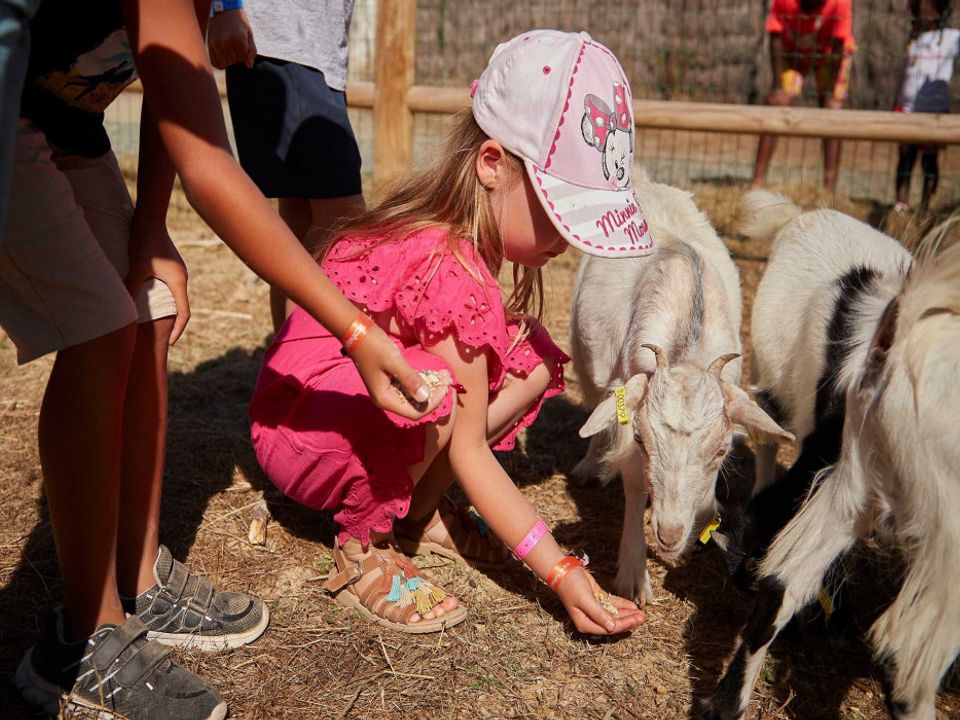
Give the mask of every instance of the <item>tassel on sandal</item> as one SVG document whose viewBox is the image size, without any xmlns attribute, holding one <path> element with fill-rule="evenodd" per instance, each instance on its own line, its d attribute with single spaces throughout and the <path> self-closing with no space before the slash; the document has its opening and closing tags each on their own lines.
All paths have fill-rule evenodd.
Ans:
<svg viewBox="0 0 960 720">
<path fill-rule="evenodd" d="M 386 627 L 400 632 L 417 634 L 437 632 L 457 625 L 466 618 L 466 610 L 461 605 L 452 610 L 444 610 L 443 616 L 427 619 L 422 616 L 435 608 L 447 597 L 447 593 L 424 577 L 411 562 L 394 551 L 373 548 L 370 554 L 358 561 L 350 560 L 344 551 L 338 547 L 333 550 L 337 571 L 323 585 L 324 589 L 332 593 L 337 604 L 357 610 L 366 618 Z M 411 623 L 410 618 L 415 614 L 421 614 L 421 620 Z"/>
</svg>

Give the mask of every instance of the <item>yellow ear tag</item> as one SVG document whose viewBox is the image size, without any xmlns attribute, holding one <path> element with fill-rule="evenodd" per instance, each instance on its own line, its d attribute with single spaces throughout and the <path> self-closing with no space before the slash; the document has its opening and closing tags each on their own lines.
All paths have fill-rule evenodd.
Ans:
<svg viewBox="0 0 960 720">
<path fill-rule="evenodd" d="M 616 387 L 614 391 L 616 402 L 616 413 L 618 422 L 625 425 L 630 423 L 630 419 L 626 404 L 626 386 Z"/>
<path fill-rule="evenodd" d="M 824 612 L 828 619 L 833 613 L 835 608 L 832 599 L 827 593 L 825 588 L 821 588 L 818 597 L 820 604 L 824 611 Z"/>
<path fill-rule="evenodd" d="M 700 543 L 706 544 L 710 541 L 713 531 L 719 528 L 721 521 L 719 517 L 715 516 L 712 521 L 708 524 L 700 535 L 699 538 Z"/>
</svg>

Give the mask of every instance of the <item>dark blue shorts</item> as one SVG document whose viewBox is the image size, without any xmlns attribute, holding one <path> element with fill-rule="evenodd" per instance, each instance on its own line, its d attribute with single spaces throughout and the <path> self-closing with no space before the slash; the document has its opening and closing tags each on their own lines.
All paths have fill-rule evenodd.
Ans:
<svg viewBox="0 0 960 720">
<path fill-rule="evenodd" d="M 228 67 L 226 73 L 229 104 L 240 163 L 266 197 L 275 198 L 287 197 L 321 199 L 353 196 L 361 193 L 360 167 L 361 157 L 347 114 L 345 93 L 328 87 L 322 72 L 291 62 L 258 56 L 252 70 L 239 63 Z"/>
</svg>

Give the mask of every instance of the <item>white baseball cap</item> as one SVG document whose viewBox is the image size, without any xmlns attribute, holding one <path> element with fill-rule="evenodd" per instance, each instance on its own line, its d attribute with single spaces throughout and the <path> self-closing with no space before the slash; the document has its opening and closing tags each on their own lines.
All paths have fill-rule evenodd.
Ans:
<svg viewBox="0 0 960 720">
<path fill-rule="evenodd" d="M 634 131 L 631 89 L 615 55 L 584 32 L 572 33 L 549 30 L 528 31 L 497 47 L 486 68 L 471 90 L 473 115 L 483 132 L 523 160 L 535 191 L 552 222 L 567 241 L 588 254 L 606 257 L 635 257 L 652 253 L 653 239 L 632 186 Z"/>
</svg>

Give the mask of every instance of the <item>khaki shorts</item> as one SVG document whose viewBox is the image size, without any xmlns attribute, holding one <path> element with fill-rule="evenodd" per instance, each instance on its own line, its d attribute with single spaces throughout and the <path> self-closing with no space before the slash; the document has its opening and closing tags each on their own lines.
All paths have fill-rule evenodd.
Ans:
<svg viewBox="0 0 960 720">
<path fill-rule="evenodd" d="M 105 335 L 135 322 L 146 322 L 177 314 L 174 299 L 164 282 L 148 278 L 134 303 L 123 282 L 129 268 L 128 249 L 133 206 L 124 180 L 112 151 L 93 159 L 53 152 L 42 133 L 27 121 L 21 119 L 16 142 L 10 199 L 0 252 L 0 324 L 17 346 L 19 364 Z"/>
</svg>

